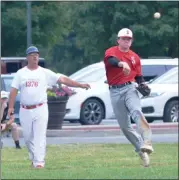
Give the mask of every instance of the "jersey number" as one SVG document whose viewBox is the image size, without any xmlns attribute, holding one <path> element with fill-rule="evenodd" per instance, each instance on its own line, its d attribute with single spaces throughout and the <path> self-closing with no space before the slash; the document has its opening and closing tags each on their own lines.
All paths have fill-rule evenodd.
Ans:
<svg viewBox="0 0 179 180">
<path fill-rule="evenodd" d="M 26 87 L 37 87 L 38 86 L 38 82 L 36 81 L 27 81 L 26 83 Z"/>
</svg>

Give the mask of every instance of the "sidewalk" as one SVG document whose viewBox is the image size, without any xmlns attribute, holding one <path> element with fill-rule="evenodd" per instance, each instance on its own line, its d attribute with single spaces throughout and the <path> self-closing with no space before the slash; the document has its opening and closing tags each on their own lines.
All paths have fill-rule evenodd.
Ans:
<svg viewBox="0 0 179 180">
<path fill-rule="evenodd" d="M 119 126 L 117 125 L 81 125 L 79 126 L 63 126 L 61 130 L 57 129 L 58 130 L 47 130 L 47 137 L 97 137 L 123 135 L 123 134 L 121 131 Z M 151 129 L 153 134 L 178 134 L 178 123 L 160 123 L 156 124 L 150 124 Z M 23 137 L 22 130 L 21 126 L 20 128 L 19 126 L 20 133 L 20 137 Z M 136 128 L 136 126 L 137 125 L 133 124 L 133 128 Z"/>
</svg>

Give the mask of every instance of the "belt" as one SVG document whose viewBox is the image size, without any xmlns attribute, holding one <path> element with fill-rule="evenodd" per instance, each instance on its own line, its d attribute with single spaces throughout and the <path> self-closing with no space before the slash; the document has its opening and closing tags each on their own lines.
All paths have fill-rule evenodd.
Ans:
<svg viewBox="0 0 179 180">
<path fill-rule="evenodd" d="M 22 108 L 27 109 L 34 109 L 38 107 L 43 105 L 45 103 L 40 103 L 40 104 L 28 106 L 24 105 L 21 105 Z"/>
<path fill-rule="evenodd" d="M 128 81 L 130 82 L 123 83 L 125 84 L 113 85 L 111 85 L 110 84 L 109 89 L 111 89 L 121 88 L 127 85 L 132 84 L 132 82 Z"/>
</svg>

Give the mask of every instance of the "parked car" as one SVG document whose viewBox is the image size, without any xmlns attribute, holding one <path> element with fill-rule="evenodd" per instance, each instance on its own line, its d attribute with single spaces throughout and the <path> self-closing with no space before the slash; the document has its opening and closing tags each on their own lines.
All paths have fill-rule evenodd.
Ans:
<svg viewBox="0 0 179 180">
<path fill-rule="evenodd" d="M 142 98 L 141 103 L 143 112 L 148 121 L 151 122 L 154 120 L 159 119 L 163 120 L 165 122 L 178 122 L 179 118 L 178 113 L 179 115 L 179 105 L 178 84 L 178 67 L 175 67 L 156 79 L 150 83 L 148 84 L 151 89 L 151 93 L 149 97 L 145 98 Z"/>
<path fill-rule="evenodd" d="M 113 112 L 110 99 L 108 87 L 108 84 L 104 83 L 105 79 L 106 79 L 105 74 L 104 68 L 102 65 L 102 67 L 98 69 L 99 70 L 94 69 L 90 72 L 90 76 L 88 73 L 79 78 L 78 79 L 79 82 L 87 82 L 91 85 L 91 89 L 86 90 L 78 88 L 74 88 L 76 92 L 76 94 L 74 95 L 68 100 L 66 108 L 67 112 L 64 119 L 72 122 L 73 121 L 79 120 L 80 123 L 84 125 L 89 125 L 98 124 L 105 118 L 110 118 L 113 116 Z"/>
<path fill-rule="evenodd" d="M 18 72 L 16 71 L 23 67 L 26 66 L 27 63 L 26 58 L 27 57 L 1 57 L 1 74 L 17 73 L 15 72 Z M 39 65 L 43 67 L 45 67 L 45 62 L 44 58 L 39 58 Z"/>
<path fill-rule="evenodd" d="M 174 59 L 141 59 L 142 71 L 142 73 L 146 82 L 148 82 L 160 76 L 166 72 L 174 67 L 177 67 L 178 65 L 178 59 L 176 58 Z"/>
<path fill-rule="evenodd" d="M 7 92 L 10 92 L 12 81 L 14 77 L 14 73 L 10 74 L 1 74 L 1 90 L 3 90 Z M 15 119 L 16 123 L 20 124 L 19 120 L 19 116 L 20 100 L 20 93 L 18 93 L 16 97 L 15 104 Z M 7 107 L 4 112 L 3 119 L 5 118 L 9 118 L 7 116 L 8 107 Z"/>
<path fill-rule="evenodd" d="M 178 58 L 173 58 L 175 59 L 141 59 L 142 71 L 145 81 L 149 82 L 151 80 L 157 77 L 158 77 L 166 72 L 172 68 L 178 66 Z M 69 76 L 72 79 L 77 80 L 82 77 L 88 75 L 86 74 L 90 75 L 94 70 L 95 69 L 96 71 L 102 67 L 104 68 L 104 64 L 103 62 L 99 62 L 91 65 L 89 65 L 81 69 Z"/>
<path fill-rule="evenodd" d="M 82 124 L 88 125 L 95 124 L 99 124 L 103 119 L 107 119 L 116 118 L 113 112 L 109 94 L 108 84 L 106 82 L 106 78 L 104 66 L 104 62 L 99 62 L 81 69 L 69 77 L 80 82 L 89 82 L 92 88 L 87 91 L 76 89 L 77 94 L 70 98 L 67 104 L 67 113 L 64 119 L 71 122 L 78 121 Z M 166 72 L 170 69 L 178 65 L 178 59 L 142 59 L 141 61 L 143 74 L 145 81 L 149 81 L 161 75 Z"/>
<path fill-rule="evenodd" d="M 77 71 L 71 75 L 69 77 L 74 80 L 77 80 L 83 76 L 83 75 L 88 74 L 94 71 L 95 70 L 93 69 L 98 70 L 98 68 L 104 67 L 104 63 L 102 62 L 97 62 L 99 63 L 95 63 L 87 66 Z"/>
</svg>

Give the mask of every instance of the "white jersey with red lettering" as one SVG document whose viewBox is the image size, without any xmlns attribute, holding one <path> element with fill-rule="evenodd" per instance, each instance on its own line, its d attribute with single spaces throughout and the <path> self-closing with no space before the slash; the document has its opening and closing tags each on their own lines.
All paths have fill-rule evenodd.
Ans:
<svg viewBox="0 0 179 180">
<path fill-rule="evenodd" d="M 34 105 L 47 102 L 47 87 L 56 84 L 60 76 L 50 70 L 39 66 L 36 70 L 31 70 L 26 67 L 22 68 L 23 69 L 18 70 L 14 78 L 12 83 L 12 87 L 17 89 L 20 90 L 20 103 L 23 105 Z"/>
</svg>

